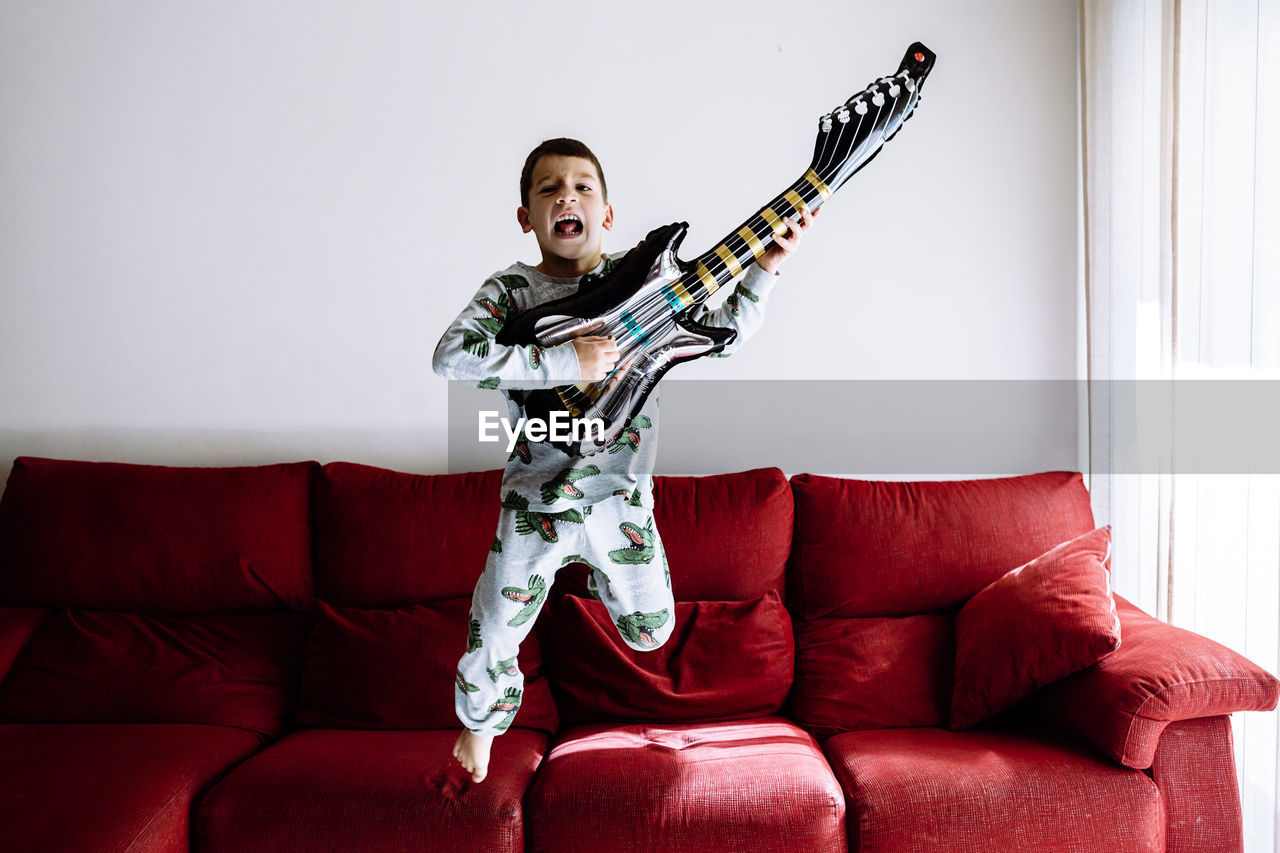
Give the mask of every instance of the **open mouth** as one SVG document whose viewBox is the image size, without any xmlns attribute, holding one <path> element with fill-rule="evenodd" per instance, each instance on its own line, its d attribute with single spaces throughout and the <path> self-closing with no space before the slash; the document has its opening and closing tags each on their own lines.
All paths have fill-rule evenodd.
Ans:
<svg viewBox="0 0 1280 853">
<path fill-rule="evenodd" d="M 583 225 L 580 219 L 574 214 L 565 213 L 561 215 L 554 224 L 554 232 L 557 237 L 562 238 L 570 238 L 582 234 L 583 230 Z"/>
</svg>

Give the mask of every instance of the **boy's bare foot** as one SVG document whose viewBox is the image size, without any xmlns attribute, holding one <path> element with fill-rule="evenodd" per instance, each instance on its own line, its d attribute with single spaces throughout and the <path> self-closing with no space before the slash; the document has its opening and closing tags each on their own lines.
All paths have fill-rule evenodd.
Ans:
<svg viewBox="0 0 1280 853">
<path fill-rule="evenodd" d="M 486 776 L 493 736 L 483 736 L 474 734 L 468 730 L 464 729 L 453 746 L 453 755 L 459 762 L 471 775 L 474 782 L 482 782 Z"/>
</svg>

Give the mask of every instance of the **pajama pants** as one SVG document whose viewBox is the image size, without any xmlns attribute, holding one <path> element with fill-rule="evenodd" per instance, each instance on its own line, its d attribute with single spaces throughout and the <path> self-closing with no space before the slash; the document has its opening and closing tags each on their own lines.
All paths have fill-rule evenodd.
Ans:
<svg viewBox="0 0 1280 853">
<path fill-rule="evenodd" d="M 520 706 L 524 677 L 517 664 L 518 646 L 531 629 L 560 567 L 581 562 L 590 568 L 589 591 L 604 604 L 625 643 L 640 652 L 662 647 L 674 628 L 675 611 L 666 556 L 650 510 L 622 495 L 595 504 L 552 513 L 503 509 L 485 569 L 473 592 L 467 648 L 459 663 L 455 688 L 455 710 L 462 724 L 473 732 L 484 736 L 500 734 L 510 726 Z"/>
</svg>

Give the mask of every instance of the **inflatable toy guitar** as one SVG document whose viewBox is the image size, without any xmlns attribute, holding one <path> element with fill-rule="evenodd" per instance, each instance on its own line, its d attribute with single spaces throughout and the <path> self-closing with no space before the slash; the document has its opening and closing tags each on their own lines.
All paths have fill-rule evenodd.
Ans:
<svg viewBox="0 0 1280 853">
<path fill-rule="evenodd" d="M 566 412 L 574 419 L 600 418 L 606 426 L 603 442 L 596 435 L 581 441 L 550 442 L 571 457 L 596 453 L 620 436 L 664 374 L 675 364 L 721 350 L 737 336 L 735 331 L 692 322 L 691 311 L 765 252 L 776 233 L 787 231 L 783 216 L 799 217 L 800 209 L 816 210 L 856 172 L 872 160 L 912 114 L 936 56 L 919 42 L 910 45 L 895 76 L 881 78 L 820 118 L 813 159 L 806 173 L 713 249 L 689 263 L 675 256 L 689 225 L 683 221 L 655 229 L 606 276 L 584 275 L 576 294 L 514 314 L 496 337 L 497 344 L 552 347 L 583 335 L 609 335 L 617 342 L 620 357 L 614 370 L 603 380 L 511 394 L 530 417 L 549 419 L 553 412 Z"/>
</svg>

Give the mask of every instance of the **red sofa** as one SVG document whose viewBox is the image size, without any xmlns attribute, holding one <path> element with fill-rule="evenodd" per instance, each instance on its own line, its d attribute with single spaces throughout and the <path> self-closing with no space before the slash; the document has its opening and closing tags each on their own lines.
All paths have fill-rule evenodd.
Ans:
<svg viewBox="0 0 1280 853">
<path fill-rule="evenodd" d="M 527 680 L 514 726 L 495 742 L 488 780 L 477 785 L 452 761 L 454 666 L 465 645 L 469 595 L 489 549 L 498 511 L 498 472 L 424 477 L 347 463 L 225 468 L 176 468 L 19 457 L 0 504 L 0 836 L 8 850 L 176 850 L 777 851 L 1240 850 L 1243 838 L 1228 713 L 1276 707 L 1280 681 L 1219 644 L 1164 624 L 1118 598 L 1119 649 L 969 730 L 948 728 L 956 660 L 956 613 L 980 591 L 1049 549 L 1094 528 L 1082 477 L 1068 472 L 960 482 L 866 482 L 761 470 L 703 478 L 657 478 L 657 512 L 677 602 L 677 630 L 662 649 L 638 654 L 623 644 L 576 564 L 564 568 L 520 658 Z"/>
</svg>

